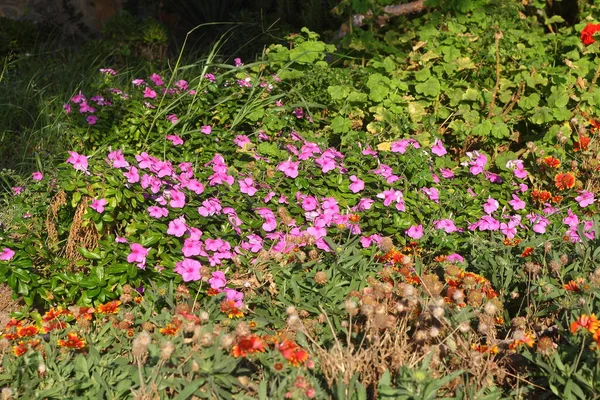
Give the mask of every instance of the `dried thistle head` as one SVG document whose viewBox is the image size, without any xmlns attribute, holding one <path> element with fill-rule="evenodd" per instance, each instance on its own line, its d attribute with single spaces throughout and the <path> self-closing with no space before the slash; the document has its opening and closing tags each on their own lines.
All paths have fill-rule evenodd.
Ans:
<svg viewBox="0 0 600 400">
<path fill-rule="evenodd" d="M 383 237 L 380 241 L 379 246 L 380 250 L 385 253 L 387 253 L 394 249 L 393 240 L 389 237 Z"/>
</svg>

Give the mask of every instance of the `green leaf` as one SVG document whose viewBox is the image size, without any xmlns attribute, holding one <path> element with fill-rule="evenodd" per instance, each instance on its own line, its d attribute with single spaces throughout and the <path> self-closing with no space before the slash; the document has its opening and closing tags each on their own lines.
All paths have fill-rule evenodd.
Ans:
<svg viewBox="0 0 600 400">
<path fill-rule="evenodd" d="M 78 247 L 78 252 L 84 257 L 91 260 L 102 260 L 103 257 L 99 254 L 88 250 L 82 247 L 80 247 L 79 249 Z"/>
<path fill-rule="evenodd" d="M 348 86 L 332 85 L 334 86 L 329 86 L 327 90 L 333 100 L 341 100 L 347 98 L 350 93 L 352 88 Z"/>
<path fill-rule="evenodd" d="M 426 81 L 415 86 L 415 90 L 419 93 L 430 97 L 434 97 L 438 96 L 441 90 L 440 82 L 435 78 L 431 77 Z"/>
<path fill-rule="evenodd" d="M 334 133 L 345 133 L 350 131 L 352 127 L 352 123 L 350 119 L 342 117 L 343 116 L 337 115 L 339 116 L 334 117 L 331 122 L 331 127 Z"/>
<path fill-rule="evenodd" d="M 507 125 L 503 122 L 496 122 L 495 124 L 494 122 L 491 132 L 492 134 L 495 138 L 502 139 L 506 138 L 510 136 L 510 131 Z"/>
<path fill-rule="evenodd" d="M 518 103 L 519 107 L 520 107 L 524 110 L 530 110 L 539 105 L 540 97 L 541 96 L 537 93 L 532 93 L 531 95 L 523 97 Z"/>
<path fill-rule="evenodd" d="M 472 131 L 473 135 L 478 136 L 485 136 L 489 135 L 493 127 L 492 121 L 488 120 L 484 120 L 484 121 L 474 127 Z"/>
</svg>

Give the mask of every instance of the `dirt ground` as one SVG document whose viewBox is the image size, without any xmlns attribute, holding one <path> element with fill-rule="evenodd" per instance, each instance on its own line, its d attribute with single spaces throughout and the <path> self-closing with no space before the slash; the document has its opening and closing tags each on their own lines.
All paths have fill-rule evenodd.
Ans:
<svg viewBox="0 0 600 400">
<path fill-rule="evenodd" d="M 6 324 L 10 319 L 10 313 L 19 310 L 22 306 L 22 304 L 12 299 L 12 290 L 8 286 L 4 285 L 0 285 L 0 331 L 4 328 Z"/>
</svg>

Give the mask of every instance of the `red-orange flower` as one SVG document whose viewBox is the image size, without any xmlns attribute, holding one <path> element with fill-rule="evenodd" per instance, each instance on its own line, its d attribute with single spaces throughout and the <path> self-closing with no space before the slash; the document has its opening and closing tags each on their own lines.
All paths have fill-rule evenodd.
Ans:
<svg viewBox="0 0 600 400">
<path fill-rule="evenodd" d="M 92 320 L 93 314 L 96 310 L 94 308 L 90 307 L 79 307 L 78 314 L 76 318 L 79 319 L 88 320 Z"/>
<path fill-rule="evenodd" d="M 59 345 L 57 346 L 65 347 L 73 349 L 81 349 L 85 347 L 86 343 L 84 339 L 79 337 L 77 333 L 75 332 L 71 332 L 67 334 L 67 339 L 65 340 L 58 340 L 57 344 Z"/>
<path fill-rule="evenodd" d="M 573 150 L 576 152 L 583 150 L 583 151 L 587 151 L 590 142 L 590 138 L 586 136 L 579 136 L 579 141 L 575 141 Z"/>
<path fill-rule="evenodd" d="M 532 195 L 533 199 L 542 203 L 547 202 L 552 196 L 553 195 L 549 192 L 544 190 L 540 191 L 540 190 L 535 189 L 532 191 Z"/>
<path fill-rule="evenodd" d="M 36 335 L 39 331 L 38 327 L 37 327 L 33 325 L 28 325 L 30 326 L 22 327 L 17 327 L 17 334 L 19 338 L 25 337 L 32 336 Z"/>
<path fill-rule="evenodd" d="M 526 247 L 520 256 L 524 258 L 529 256 L 533 253 L 534 249 L 533 247 Z"/>
<path fill-rule="evenodd" d="M 23 341 L 20 341 L 17 345 L 13 346 L 13 352 L 16 357 L 19 357 L 26 353 L 28 350 L 28 348 Z"/>
<path fill-rule="evenodd" d="M 355 223 L 359 222 L 360 220 L 360 216 L 356 214 L 351 214 L 349 217 L 349 221 Z"/>
<path fill-rule="evenodd" d="M 159 329 L 160 333 L 165 334 L 163 335 L 175 336 L 177 333 L 179 329 L 179 326 L 176 325 L 168 322 L 165 328 L 161 328 Z"/>
<path fill-rule="evenodd" d="M 568 172 L 566 173 L 560 173 L 555 176 L 555 186 L 560 190 L 569 189 L 574 187 L 576 181 L 575 177 L 572 173 Z"/>
<path fill-rule="evenodd" d="M 265 351 L 264 342 L 259 336 L 253 335 L 241 337 L 237 340 L 236 346 L 235 344 L 232 349 L 232 354 L 235 358 L 242 357 L 247 357 L 248 354 Z"/>
<path fill-rule="evenodd" d="M 96 310 L 97 313 L 106 314 L 117 314 L 119 311 L 119 306 L 121 302 L 117 300 L 115 300 L 105 304 L 99 305 Z"/>
<path fill-rule="evenodd" d="M 231 300 L 223 300 L 220 306 L 220 311 L 228 315 L 229 318 L 235 318 L 233 317 L 239 318 L 244 316 L 243 312 L 235 306 L 235 301 Z"/>
<path fill-rule="evenodd" d="M 498 354 L 499 351 L 498 346 L 495 345 L 490 347 L 491 346 L 476 344 L 472 344 L 472 349 L 478 352 L 483 353 Z"/>
<path fill-rule="evenodd" d="M 67 315 L 72 314 L 67 310 L 66 310 L 59 306 L 59 307 L 55 308 L 53 307 L 48 310 L 42 317 L 42 321 L 47 322 L 54 320 L 56 320 L 59 316 L 63 315 Z"/>
<path fill-rule="evenodd" d="M 517 347 L 522 344 L 524 344 L 529 347 L 533 347 L 535 340 L 533 334 L 529 333 L 523 333 L 522 337 L 514 340 L 510 345 L 509 343 L 509 349 L 513 349 L 513 350 Z"/>
<path fill-rule="evenodd" d="M 570 326 L 570 329 L 572 333 L 576 332 L 581 328 L 585 329 L 593 334 L 597 331 L 600 326 L 600 323 L 594 313 L 590 315 L 582 314 L 577 320 L 572 322 Z"/>
<path fill-rule="evenodd" d="M 568 291 L 579 292 L 583 290 L 581 286 L 584 282 L 583 278 L 578 278 L 577 281 L 572 280 L 562 286 Z"/>
<path fill-rule="evenodd" d="M 586 26 L 581 32 L 580 37 L 584 45 L 588 46 L 589 45 L 595 42 L 595 39 L 592 37 L 595 33 L 600 31 L 600 24 L 594 24 L 590 23 L 586 25 Z"/>
<path fill-rule="evenodd" d="M 589 121 L 592 126 L 590 130 L 591 133 L 595 133 L 596 131 L 600 130 L 600 121 L 598 120 L 591 120 Z"/>
<path fill-rule="evenodd" d="M 543 159 L 543 160 L 546 165 L 551 168 L 553 168 L 555 169 L 560 167 L 561 163 L 562 162 L 558 159 L 551 156 L 548 156 Z"/>
<path fill-rule="evenodd" d="M 302 364 L 308 360 L 309 356 L 308 352 L 300 347 L 293 341 L 286 339 L 280 343 L 275 345 L 285 359 L 289 361 L 292 365 L 297 367 Z"/>
</svg>

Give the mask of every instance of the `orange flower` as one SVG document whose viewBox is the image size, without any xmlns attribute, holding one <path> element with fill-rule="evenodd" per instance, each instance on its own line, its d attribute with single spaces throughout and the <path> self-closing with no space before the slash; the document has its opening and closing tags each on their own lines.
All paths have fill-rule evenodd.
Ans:
<svg viewBox="0 0 600 400">
<path fill-rule="evenodd" d="M 526 247 L 523 252 L 522 251 L 521 257 L 524 257 L 522 258 L 528 257 L 533 253 L 534 249 L 533 247 Z"/>
<path fill-rule="evenodd" d="M 78 314 L 76 318 L 79 319 L 88 320 L 92 320 L 93 313 L 97 310 L 91 307 L 79 307 Z"/>
<path fill-rule="evenodd" d="M 563 198 L 562 196 L 558 195 L 551 197 L 551 201 L 556 204 L 561 202 Z"/>
<path fill-rule="evenodd" d="M 360 220 L 360 216 L 356 214 L 351 214 L 349 217 L 349 221 L 355 223 L 359 222 Z"/>
<path fill-rule="evenodd" d="M 176 325 L 168 322 L 165 328 L 161 328 L 159 329 L 160 333 L 165 334 L 163 335 L 175 336 L 177 333 L 179 329 L 180 328 Z"/>
<path fill-rule="evenodd" d="M 561 163 L 562 162 L 558 159 L 551 156 L 548 156 L 544 158 L 543 161 L 548 167 L 553 168 L 555 169 L 560 167 Z"/>
<path fill-rule="evenodd" d="M 584 282 L 583 278 L 578 278 L 577 281 L 572 280 L 563 286 L 567 291 L 579 292 L 583 291 L 583 288 L 579 285 L 582 285 Z"/>
<path fill-rule="evenodd" d="M 28 351 L 28 347 L 25 345 L 23 341 L 20 341 L 17 345 L 13 346 L 13 352 L 16 357 L 19 357 L 26 353 Z"/>
<path fill-rule="evenodd" d="M 309 357 L 309 355 L 307 351 L 301 348 L 294 342 L 290 340 L 285 339 L 280 343 L 275 345 L 277 349 L 278 349 L 284 358 L 290 362 L 293 366 L 297 367 L 307 361 Z"/>
<path fill-rule="evenodd" d="M 600 323 L 594 313 L 590 315 L 582 314 L 577 320 L 572 322 L 570 326 L 570 329 L 573 334 L 581 328 L 588 330 L 589 332 L 593 334 L 597 331 L 600 326 Z"/>
<path fill-rule="evenodd" d="M 472 349 L 478 352 L 483 353 L 498 354 L 499 350 L 497 346 L 495 345 L 491 347 L 490 347 L 486 345 L 472 344 Z"/>
<path fill-rule="evenodd" d="M 66 310 L 59 306 L 59 307 L 55 308 L 53 307 L 48 310 L 42 317 L 42 321 L 47 322 L 58 319 L 59 316 L 64 315 L 70 315 L 71 313 L 67 310 Z"/>
<path fill-rule="evenodd" d="M 549 192 L 544 190 L 540 191 L 540 190 L 535 189 L 532 191 L 532 195 L 533 199 L 542 203 L 547 202 L 552 196 L 553 195 Z"/>
<path fill-rule="evenodd" d="M 244 316 L 243 312 L 235 306 L 235 301 L 231 300 L 223 300 L 220 306 L 220 311 L 228 315 L 228 318 L 239 318 Z"/>
<path fill-rule="evenodd" d="M 220 293 L 219 289 L 213 288 L 208 288 L 207 291 L 207 295 L 210 296 L 214 296 L 219 294 Z"/>
<path fill-rule="evenodd" d="M 535 340 L 532 333 L 524 333 L 522 337 L 518 339 L 516 339 L 510 344 L 509 345 L 509 349 L 513 349 L 512 350 L 516 349 L 519 345 L 524 344 L 528 347 L 533 347 Z"/>
<path fill-rule="evenodd" d="M 41 330 L 42 333 L 48 333 L 54 330 L 59 330 L 68 328 L 68 324 L 62 321 L 59 321 L 55 320 L 43 325 L 43 326 Z"/>
<path fill-rule="evenodd" d="M 568 173 L 560 173 L 555 176 L 555 186 L 560 190 L 569 189 L 574 187 L 576 181 L 575 176 L 570 172 L 566 172 Z"/>
<path fill-rule="evenodd" d="M 57 346 L 65 347 L 73 349 L 81 349 L 85 347 L 86 343 L 84 339 L 79 337 L 77 333 L 75 332 L 71 332 L 67 334 L 67 340 L 58 340 L 57 344 L 59 345 Z"/>
<path fill-rule="evenodd" d="M 600 121 L 596 120 L 591 120 L 589 121 L 592 126 L 590 131 L 592 132 L 590 133 L 594 133 L 599 130 L 600 130 Z"/>
<path fill-rule="evenodd" d="M 590 138 L 586 136 L 579 136 L 579 141 L 575 141 L 573 150 L 576 152 L 583 150 L 583 151 L 587 151 L 590 142 Z"/>
<path fill-rule="evenodd" d="M 119 306 L 121 302 L 117 300 L 115 300 L 99 306 L 98 305 L 96 312 L 103 314 L 117 314 L 119 311 Z"/>
<path fill-rule="evenodd" d="M 30 326 L 22 327 L 18 327 L 17 330 L 17 334 L 19 338 L 25 337 L 32 336 L 36 335 L 39 331 L 38 327 L 37 327 L 33 325 L 28 325 Z"/>
<path fill-rule="evenodd" d="M 253 335 L 248 336 L 240 337 L 237 342 L 233 347 L 232 351 L 232 355 L 236 358 L 241 357 L 247 357 L 248 354 L 265 351 L 264 344 L 263 340 L 259 336 Z"/>
</svg>

